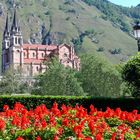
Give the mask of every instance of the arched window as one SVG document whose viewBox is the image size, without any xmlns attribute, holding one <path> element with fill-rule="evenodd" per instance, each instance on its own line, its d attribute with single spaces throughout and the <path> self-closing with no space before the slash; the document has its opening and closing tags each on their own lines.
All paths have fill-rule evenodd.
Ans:
<svg viewBox="0 0 140 140">
<path fill-rule="evenodd" d="M 17 37 L 15 37 L 15 44 L 17 44 Z"/>
<path fill-rule="evenodd" d="M 18 44 L 21 44 L 21 40 L 22 39 L 18 38 Z"/>
</svg>

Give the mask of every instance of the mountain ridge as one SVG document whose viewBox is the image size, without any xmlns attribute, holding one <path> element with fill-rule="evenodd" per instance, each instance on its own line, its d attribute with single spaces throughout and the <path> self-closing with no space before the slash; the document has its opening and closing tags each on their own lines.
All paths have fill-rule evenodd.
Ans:
<svg viewBox="0 0 140 140">
<path fill-rule="evenodd" d="M 128 9 L 117 6 L 109 2 L 106 3 L 106 0 L 100 0 L 99 4 L 96 0 L 84 0 L 86 1 L 78 0 L 29 0 L 31 1 L 26 0 L 22 1 L 18 0 L 16 1 L 18 17 L 20 21 L 21 28 L 23 32 L 24 43 L 41 43 L 45 44 L 48 43 L 57 44 L 66 43 L 74 45 L 76 50 L 78 54 L 87 53 L 91 53 L 97 55 L 105 56 L 107 59 L 113 63 L 119 63 L 126 60 L 137 52 L 137 46 L 135 41 L 132 35 L 132 24 L 139 18 L 132 18 L 132 12 L 128 17 Z M 1 33 L 0 35 L 2 38 L 2 33 L 4 29 L 6 15 L 7 9 L 10 17 L 10 22 L 12 22 L 13 10 L 13 1 L 9 0 L 6 0 L 6 2 L 3 0 L 1 3 L 1 10 L 0 23 L 1 27 L 0 29 Z M 105 3 L 104 4 L 104 9 L 99 8 L 100 3 Z M 90 4 L 86 2 L 93 2 Z M 111 17 L 111 11 L 113 15 Z M 115 10 L 118 9 L 118 12 Z M 116 16 L 116 18 L 113 17 Z"/>
</svg>

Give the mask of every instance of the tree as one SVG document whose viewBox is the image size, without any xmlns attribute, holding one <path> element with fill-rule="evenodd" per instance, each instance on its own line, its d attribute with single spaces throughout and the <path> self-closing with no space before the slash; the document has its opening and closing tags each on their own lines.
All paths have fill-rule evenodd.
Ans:
<svg viewBox="0 0 140 140">
<path fill-rule="evenodd" d="M 2 80 L 0 82 L 0 93 L 3 94 L 12 94 L 25 93 L 29 93 L 29 91 L 30 85 L 26 83 L 28 83 L 28 82 L 26 78 L 23 78 L 22 74 L 22 70 L 20 68 L 14 69 L 13 66 L 10 66 L 10 68 L 6 70 L 6 71 L 3 75 Z"/>
<path fill-rule="evenodd" d="M 138 53 L 138 54 L 130 59 L 124 66 L 122 72 L 122 77 L 124 81 L 128 83 L 128 85 L 131 90 L 132 96 L 140 96 L 140 53 Z"/>
<path fill-rule="evenodd" d="M 78 78 L 79 76 L 79 80 L 82 84 L 82 86 L 84 90 L 84 92 L 88 93 L 88 95 L 93 96 L 101 96 L 112 97 L 116 97 L 120 96 L 120 87 L 122 82 L 121 80 L 121 76 L 119 72 L 110 64 L 108 64 L 108 62 L 104 60 L 100 57 L 93 55 L 88 55 L 90 54 L 82 56 L 81 63 L 81 68 Z"/>
<path fill-rule="evenodd" d="M 75 95 L 84 95 L 84 93 L 82 87 L 81 88 L 79 81 L 78 83 L 76 76 L 75 78 L 76 73 L 73 69 L 69 68 L 66 68 L 61 64 L 59 62 L 56 58 L 54 58 L 50 61 L 52 62 L 47 63 L 47 68 L 46 72 L 42 74 L 37 77 L 35 85 L 36 88 L 33 92 L 33 94 L 50 95 L 70 95 L 68 96 Z"/>
</svg>

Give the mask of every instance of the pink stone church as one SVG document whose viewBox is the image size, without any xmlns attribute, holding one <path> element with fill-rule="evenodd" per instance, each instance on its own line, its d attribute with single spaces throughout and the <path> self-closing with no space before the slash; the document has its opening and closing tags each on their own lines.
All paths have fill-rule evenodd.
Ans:
<svg viewBox="0 0 140 140">
<path fill-rule="evenodd" d="M 80 66 L 80 59 L 76 55 L 74 49 L 74 47 L 66 44 L 58 45 L 52 45 L 30 44 L 24 44 L 23 42 L 23 38 L 21 29 L 18 23 L 16 12 L 16 8 L 14 11 L 14 14 L 13 21 L 10 29 L 9 24 L 8 16 L 7 14 L 5 29 L 3 34 L 2 51 L 2 73 L 4 73 L 11 65 L 15 68 L 19 67 L 22 68 L 24 76 L 34 76 L 45 71 L 46 70 L 46 66 L 43 62 L 50 61 L 50 58 L 57 56 L 59 59 L 60 63 L 67 67 L 68 66 L 74 69 L 75 69 L 79 70 Z"/>
</svg>

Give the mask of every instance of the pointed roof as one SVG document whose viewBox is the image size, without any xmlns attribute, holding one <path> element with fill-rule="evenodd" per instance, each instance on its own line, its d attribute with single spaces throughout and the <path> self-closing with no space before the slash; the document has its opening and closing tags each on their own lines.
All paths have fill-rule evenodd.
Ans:
<svg viewBox="0 0 140 140">
<path fill-rule="evenodd" d="M 13 25 L 13 26 L 17 27 L 17 19 L 16 8 L 15 8 L 14 12 Z"/>
<path fill-rule="evenodd" d="M 4 33 L 9 32 L 9 23 L 8 12 L 7 14 L 6 23 Z"/>
<path fill-rule="evenodd" d="M 6 23 L 5 30 L 9 31 L 9 24 L 8 13 L 7 14 Z"/>
<path fill-rule="evenodd" d="M 13 21 L 12 25 L 11 30 L 16 27 L 18 27 L 18 22 L 17 17 L 16 6 L 14 9 L 14 14 Z"/>
</svg>

